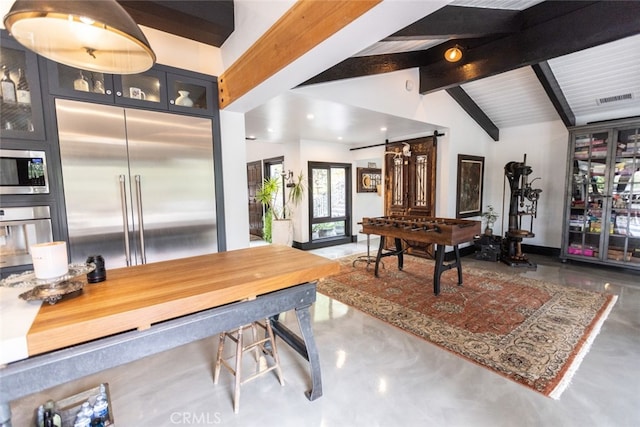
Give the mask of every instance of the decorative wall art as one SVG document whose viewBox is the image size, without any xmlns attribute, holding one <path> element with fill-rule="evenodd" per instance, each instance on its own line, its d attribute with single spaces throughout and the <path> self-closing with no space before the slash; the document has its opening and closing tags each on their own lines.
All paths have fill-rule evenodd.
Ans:
<svg viewBox="0 0 640 427">
<path fill-rule="evenodd" d="M 381 174 L 382 172 L 380 168 L 357 168 L 357 193 L 372 192 L 377 192 L 377 186 L 382 183 L 381 178 Z"/>
<path fill-rule="evenodd" d="M 484 157 L 474 156 L 459 154 L 458 159 L 457 186 L 456 211 L 456 218 L 463 218 L 476 216 L 480 215 L 482 208 L 483 180 L 484 168 Z"/>
</svg>

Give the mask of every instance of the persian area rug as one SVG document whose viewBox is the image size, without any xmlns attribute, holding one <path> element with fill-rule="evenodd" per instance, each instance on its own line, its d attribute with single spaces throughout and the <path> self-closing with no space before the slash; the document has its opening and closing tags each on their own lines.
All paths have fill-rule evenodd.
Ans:
<svg viewBox="0 0 640 427">
<path fill-rule="evenodd" d="M 463 265 L 463 286 L 457 286 L 457 271 L 453 269 L 444 272 L 441 278 L 441 293 L 436 297 L 433 292 L 433 261 L 405 255 L 403 271 L 398 271 L 396 257 L 385 258 L 386 269 L 380 268 L 379 278 L 374 277 L 373 266 L 366 268 L 362 262 L 352 266 L 355 255 L 340 259 L 341 272 L 318 283 L 318 291 L 326 295 L 427 340 L 441 347 L 554 399 L 558 399 L 568 384 L 616 301 L 617 296 L 582 290 L 523 277 L 474 268 Z"/>
</svg>

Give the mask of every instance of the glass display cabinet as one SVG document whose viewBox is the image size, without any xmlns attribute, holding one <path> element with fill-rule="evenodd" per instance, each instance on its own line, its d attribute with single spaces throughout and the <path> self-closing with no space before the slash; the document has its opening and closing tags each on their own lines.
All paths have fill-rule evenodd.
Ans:
<svg viewBox="0 0 640 427">
<path fill-rule="evenodd" d="M 12 39 L 5 37 L 3 32 L 2 42 L 0 48 L 0 134 L 3 138 L 10 138 L 40 140 L 44 140 L 44 132 L 42 106 L 37 65 L 37 56 L 31 52 L 24 49 Z"/>
<path fill-rule="evenodd" d="M 49 82 L 51 93 L 94 101 L 120 104 L 134 106 L 165 109 L 167 108 L 165 76 L 164 72 L 152 69 L 143 73 L 128 75 L 114 75 L 83 70 L 56 63 L 48 62 Z"/>
<path fill-rule="evenodd" d="M 215 108 L 217 108 L 217 93 L 214 84 L 210 81 L 167 73 L 167 81 L 169 104 L 169 109 L 173 111 L 179 111 L 194 114 L 203 114 L 208 115 L 213 114 Z"/>
<path fill-rule="evenodd" d="M 143 73 L 126 75 L 113 75 L 86 71 L 60 64 L 48 62 L 49 85 L 51 92 L 58 95 L 106 103 L 112 103 L 129 106 L 175 111 L 193 115 L 212 115 L 217 108 L 217 93 L 214 81 L 170 72 L 168 67 L 157 65 L 153 68 Z"/>
<path fill-rule="evenodd" d="M 575 128 L 570 132 L 567 179 L 567 203 L 565 207 L 565 223 L 561 256 L 563 260 L 570 259 L 640 269 L 640 121 L 621 121 L 620 122 Z"/>
</svg>

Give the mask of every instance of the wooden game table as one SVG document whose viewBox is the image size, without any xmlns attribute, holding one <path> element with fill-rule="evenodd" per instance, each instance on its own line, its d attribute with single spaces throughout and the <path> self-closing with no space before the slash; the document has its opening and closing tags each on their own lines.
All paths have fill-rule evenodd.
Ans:
<svg viewBox="0 0 640 427">
<path fill-rule="evenodd" d="M 383 257 L 392 256 L 397 256 L 399 270 L 403 269 L 403 255 L 414 242 L 422 244 L 436 244 L 435 266 L 433 276 L 434 292 L 436 296 L 440 293 L 440 278 L 443 272 L 452 268 L 457 268 L 458 278 L 458 285 L 462 284 L 462 271 L 458 244 L 473 241 L 475 236 L 480 235 L 481 222 L 477 221 L 431 217 L 416 217 L 382 216 L 384 217 L 362 218 L 362 233 L 380 235 L 380 242 L 375 265 L 375 276 L 378 277 L 379 263 Z M 446 265 L 444 261 L 445 250 L 446 246 L 453 246 L 455 255 L 455 261 Z M 395 240 L 395 250 L 385 251 L 387 237 Z"/>
</svg>

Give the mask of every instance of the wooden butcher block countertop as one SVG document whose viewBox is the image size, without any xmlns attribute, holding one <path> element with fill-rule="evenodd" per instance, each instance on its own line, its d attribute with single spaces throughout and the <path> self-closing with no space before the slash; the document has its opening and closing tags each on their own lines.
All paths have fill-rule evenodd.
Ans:
<svg viewBox="0 0 640 427">
<path fill-rule="evenodd" d="M 122 332 L 136 329 L 143 330 L 155 323 L 323 278 L 339 272 L 339 266 L 337 262 L 299 250 L 277 245 L 267 245 L 258 247 L 116 269 L 107 270 L 107 281 L 86 285 L 81 296 L 61 301 L 54 305 L 43 304 L 27 335 L 28 352 L 30 356 Z"/>
</svg>

